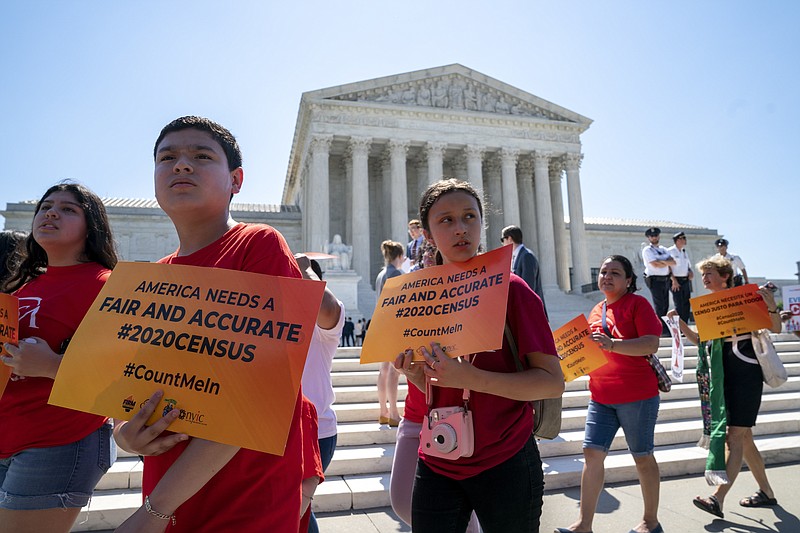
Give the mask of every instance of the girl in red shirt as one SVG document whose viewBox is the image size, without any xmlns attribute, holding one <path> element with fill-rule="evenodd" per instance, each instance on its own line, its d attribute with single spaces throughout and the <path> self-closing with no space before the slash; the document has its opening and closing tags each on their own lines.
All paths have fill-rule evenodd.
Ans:
<svg viewBox="0 0 800 533">
<path fill-rule="evenodd" d="M 12 368 L 12 377 L 0 401 L 0 532 L 69 532 L 83 505 L 87 504 L 95 486 L 113 461 L 115 453 L 110 427 L 105 417 L 49 405 L 48 398 L 66 346 L 117 262 L 109 223 L 101 200 L 84 186 L 74 183 L 60 183 L 48 189 L 36 206 L 32 230 L 25 243 L 26 255 L 2 289 L 19 297 L 19 345 L 4 344 L 7 355 L 1 361 Z"/>
<path fill-rule="evenodd" d="M 506 319 L 518 347 L 519 358 L 527 369 L 518 373 L 507 340 L 500 350 L 475 354 L 469 358 L 448 358 L 436 342 L 418 349 L 425 359 L 424 363 L 412 363 L 414 351 L 410 348 L 397 357 L 395 364 L 417 388 L 424 391 L 430 385 L 429 410 L 450 406 L 464 405 L 463 396 L 469 391 L 468 405 L 474 428 L 474 450 L 470 455 L 450 459 L 427 454 L 421 445 L 412 499 L 412 527 L 415 532 L 464 531 L 473 509 L 484 531 L 508 533 L 538 531 L 543 492 L 542 464 L 532 432 L 533 420 L 530 400 L 556 397 L 563 393 L 564 382 L 550 329 L 540 300 L 521 278 L 511 274 Z M 478 254 L 483 220 L 481 197 L 470 184 L 452 179 L 432 184 L 421 198 L 420 213 L 425 237 L 437 247 L 443 264 L 466 263 Z"/>
</svg>

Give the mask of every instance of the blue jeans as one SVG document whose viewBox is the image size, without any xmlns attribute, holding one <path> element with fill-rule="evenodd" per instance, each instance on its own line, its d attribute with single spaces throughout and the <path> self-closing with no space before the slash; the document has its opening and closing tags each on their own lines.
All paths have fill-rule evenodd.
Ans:
<svg viewBox="0 0 800 533">
<path fill-rule="evenodd" d="M 109 424 L 104 425 L 83 439 L 66 445 L 42 448 L 30 448 L 0 460 L 0 508 L 14 510 L 38 510 L 58 508 L 80 508 L 87 504 L 96 485 L 116 458 L 116 448 L 111 434 L 112 430 Z"/>
<path fill-rule="evenodd" d="M 330 437 L 319 439 L 319 445 L 323 472 L 327 469 L 332 459 L 336 447 L 337 439 L 337 434 Z M 319 533 L 318 525 L 314 513 L 311 512 L 308 531 L 310 533 Z"/>
<path fill-rule="evenodd" d="M 654 450 L 654 431 L 659 409 L 660 397 L 658 394 L 651 398 L 643 400 L 619 404 L 603 404 L 590 399 L 585 428 L 585 439 L 582 448 L 593 448 L 607 453 L 619 428 L 622 427 L 630 451 L 633 457 L 651 455 Z"/>
<path fill-rule="evenodd" d="M 420 460 L 418 464 L 412 500 L 412 528 L 415 533 L 459 533 L 465 531 L 473 509 L 484 533 L 521 533 L 538 532 L 543 500 L 544 480 L 541 460 L 535 439 L 531 436 L 519 452 L 503 463 L 464 480 L 457 480 L 435 473 Z"/>
</svg>

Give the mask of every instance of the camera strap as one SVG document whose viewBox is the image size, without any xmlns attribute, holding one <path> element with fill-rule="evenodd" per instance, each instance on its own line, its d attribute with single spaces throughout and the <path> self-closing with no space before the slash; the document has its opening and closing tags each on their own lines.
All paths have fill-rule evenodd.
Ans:
<svg viewBox="0 0 800 533">
<path fill-rule="evenodd" d="M 425 374 L 426 390 L 426 400 L 429 411 L 432 407 L 433 401 L 433 394 L 434 388 L 429 377 Z M 468 404 L 470 396 L 470 389 L 462 389 L 462 399 L 464 403 L 464 407 L 465 411 L 468 410 Z M 468 362 L 470 362 L 470 358 L 472 354 L 462 357 Z"/>
</svg>

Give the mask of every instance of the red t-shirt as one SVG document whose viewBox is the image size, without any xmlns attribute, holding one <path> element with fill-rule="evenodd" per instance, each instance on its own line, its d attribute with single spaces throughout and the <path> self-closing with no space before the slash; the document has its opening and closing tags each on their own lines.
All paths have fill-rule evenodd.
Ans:
<svg viewBox="0 0 800 533">
<path fill-rule="evenodd" d="M 489 394 L 472 391 L 470 397 L 470 408 L 473 414 L 474 436 L 474 452 L 472 456 L 451 460 L 426 455 L 420 450 L 420 457 L 433 471 L 454 479 L 466 479 L 500 464 L 517 454 L 531 436 L 533 422 L 531 402 L 519 401 Z M 534 352 L 556 355 L 553 337 L 540 299 L 520 277 L 511 273 L 506 318 L 517 345 L 518 356 L 527 368 L 525 355 Z M 502 350 L 478 353 L 474 356 L 473 363 L 477 368 L 497 372 L 512 373 L 518 370 L 504 335 Z M 433 387 L 433 407 L 457 406 L 462 404 L 462 389 Z"/>
<path fill-rule="evenodd" d="M 303 472 L 303 430 L 301 426 L 301 394 L 298 393 L 294 417 L 283 457 L 242 448 L 202 489 L 175 510 L 176 526 L 169 525 L 166 531 L 175 532 L 263 531 L 293 533 L 298 532 Z M 214 267 L 288 277 L 300 278 L 301 274 L 283 237 L 274 229 L 266 225 L 237 224 L 215 242 L 189 256 L 179 257 L 174 254 L 162 259 L 163 263 Z M 187 446 L 189 441 L 181 443 L 162 455 L 145 457 L 142 487 L 143 496 L 150 494 L 158 482 Z M 310 438 L 317 439 L 315 433 Z"/>
<path fill-rule="evenodd" d="M 603 404 L 626 403 L 650 398 L 658 394 L 658 384 L 655 374 L 644 356 L 630 356 L 604 351 L 609 363 L 590 373 L 590 388 L 592 399 Z M 607 307 L 606 324 L 615 339 L 631 339 L 649 335 L 660 336 L 662 330 L 661 323 L 650 304 L 645 298 L 628 292 L 621 298 Z M 591 331 L 604 333 L 602 322 L 602 302 L 594 307 L 588 318 Z"/>
<path fill-rule="evenodd" d="M 97 263 L 85 263 L 66 267 L 49 267 L 45 273 L 28 282 L 14 293 L 19 299 L 19 339 L 35 336 L 44 339 L 55 353 L 64 353 L 66 342 L 71 338 L 110 274 L 109 270 Z M 95 431 L 106 421 L 105 417 L 50 405 L 48 401 L 53 383 L 53 379 L 39 377 L 10 380 L 0 400 L 0 457 L 8 457 L 24 449 L 65 445 L 80 440 Z"/>
</svg>

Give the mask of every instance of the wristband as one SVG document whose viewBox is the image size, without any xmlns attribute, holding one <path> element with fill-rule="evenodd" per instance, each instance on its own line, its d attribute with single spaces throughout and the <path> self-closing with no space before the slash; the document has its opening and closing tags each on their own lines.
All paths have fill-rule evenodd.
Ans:
<svg viewBox="0 0 800 533">
<path fill-rule="evenodd" d="M 147 513 L 154 516 L 159 519 L 164 520 L 171 520 L 172 525 L 175 526 L 176 522 L 176 519 L 173 513 L 172 515 L 167 515 L 154 510 L 150 504 L 149 495 L 145 497 L 145 508 Z"/>
</svg>

